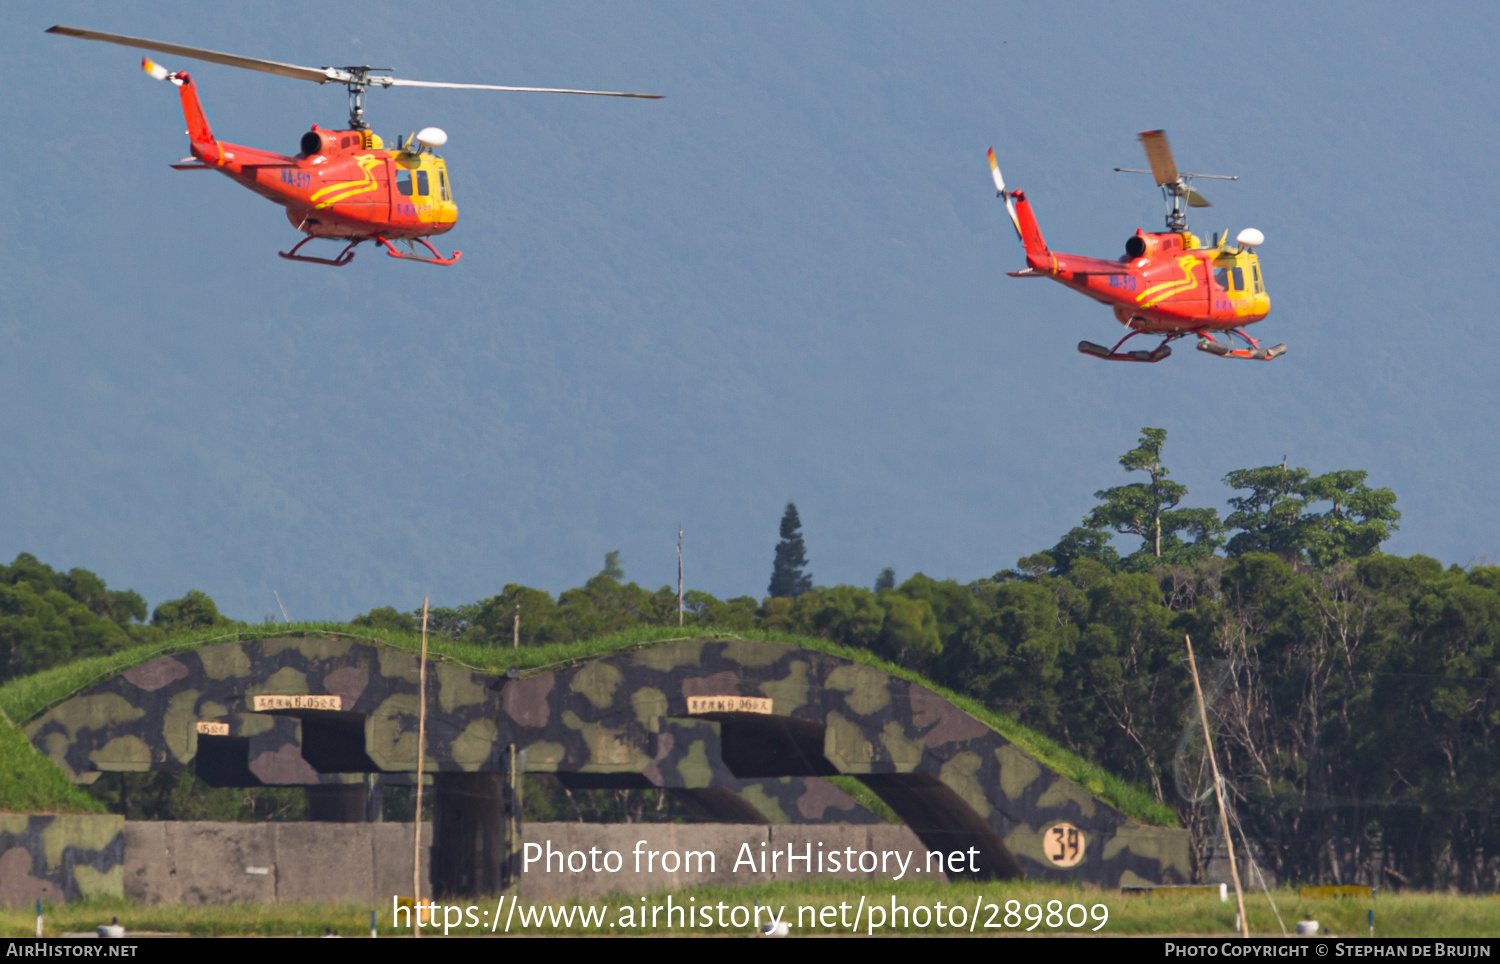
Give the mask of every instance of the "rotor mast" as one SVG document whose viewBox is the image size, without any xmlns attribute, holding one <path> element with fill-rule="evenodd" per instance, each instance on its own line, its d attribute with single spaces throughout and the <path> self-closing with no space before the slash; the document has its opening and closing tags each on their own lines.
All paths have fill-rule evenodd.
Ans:
<svg viewBox="0 0 1500 964">
<path fill-rule="evenodd" d="M 350 129 L 362 131 L 369 129 L 369 124 L 365 119 L 364 96 L 374 80 L 385 80 L 389 78 L 372 78 L 371 73 L 391 73 L 394 68 L 375 68 L 368 66 L 350 66 L 339 68 L 327 68 L 330 74 L 337 73 L 343 75 L 340 79 L 345 85 L 348 93 Z"/>
<path fill-rule="evenodd" d="M 1166 227 L 1168 232 L 1183 233 L 1188 229 L 1185 207 L 1210 207 L 1211 203 L 1193 188 L 1190 182 L 1195 178 L 1237 180 L 1237 176 L 1199 174 L 1179 171 L 1163 130 L 1154 130 L 1140 133 L 1139 138 L 1150 162 L 1150 170 L 1114 168 L 1117 172 L 1152 174 L 1158 186 L 1162 188 L 1166 209 Z"/>
</svg>

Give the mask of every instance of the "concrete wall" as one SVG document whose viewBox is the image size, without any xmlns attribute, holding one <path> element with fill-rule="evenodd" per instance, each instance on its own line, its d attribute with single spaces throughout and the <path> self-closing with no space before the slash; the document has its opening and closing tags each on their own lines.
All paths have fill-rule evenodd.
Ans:
<svg viewBox="0 0 1500 964">
<path fill-rule="evenodd" d="M 377 904 L 412 892 L 412 824 L 386 823 L 357 824 L 297 823 L 125 822 L 125 854 L 124 897 L 148 903 L 223 904 L 227 903 L 332 900 Z M 425 893 L 430 893 L 426 881 L 431 824 L 423 826 L 422 865 Z"/>
<path fill-rule="evenodd" d="M 240 902 L 339 901 L 386 905 L 394 895 L 410 896 L 412 879 L 412 824 L 123 822 L 123 895 L 147 903 L 223 904 Z M 775 872 L 732 869 L 745 844 L 754 860 L 772 851 L 814 854 L 841 851 L 912 854 L 904 880 L 931 881 L 937 876 L 926 864 L 927 847 L 904 825 L 631 824 L 535 823 L 523 826 L 522 842 L 558 852 L 577 852 L 573 867 L 587 859 L 588 868 L 574 873 L 563 863 L 521 865 L 521 897 L 533 901 L 599 897 L 610 893 L 643 894 L 705 885 L 736 886 L 787 880 L 838 879 L 851 881 L 892 878 L 898 873 L 894 857 L 874 871 L 804 872 L 800 864 L 790 873 L 784 856 Z M 643 852 L 709 851 L 714 855 L 712 872 L 688 872 L 679 861 L 666 870 L 660 857 L 636 871 L 634 852 L 639 841 Z M 1175 846 L 1180 837 L 1151 828 L 1136 828 L 1131 846 Z M 422 862 L 424 896 L 431 896 L 428 859 L 432 826 L 424 824 Z M 593 868 L 609 850 L 621 855 L 619 872 Z M 25 903 L 37 895 L 22 892 L 8 879 L 0 891 Z M 1130 883 L 1161 883 L 1133 878 Z"/>
<path fill-rule="evenodd" d="M 221 904 L 242 902 L 343 901 L 382 905 L 411 892 L 412 824 L 124 822 L 124 897 L 147 903 Z M 608 893 L 647 893 L 709 884 L 727 886 L 814 877 L 855 880 L 895 876 L 893 861 L 888 872 L 787 873 L 784 859 L 778 873 L 731 872 L 742 844 L 749 844 L 752 854 L 792 846 L 797 853 L 839 850 L 911 851 L 919 862 L 927 850 L 909 829 L 896 825 L 850 825 L 618 824 L 538 823 L 523 827 L 523 841 L 552 846 L 556 851 L 618 850 L 625 862 L 621 873 L 593 873 L 545 872 L 537 865 L 522 876 L 522 897 L 531 900 L 598 897 Z M 663 871 L 658 860 L 653 872 L 634 873 L 631 852 L 642 839 L 645 851 L 712 851 L 715 855 L 713 874 Z M 431 826 L 424 824 L 422 860 L 424 894 L 431 896 L 427 879 Z M 908 879 L 932 879 L 910 873 Z"/>
<path fill-rule="evenodd" d="M 123 817 L 104 814 L 63 815 L 37 814 L 0 814 L 0 904 L 18 908 L 32 907 L 37 899 L 60 903 L 92 896 L 121 895 L 124 860 Z"/>
</svg>

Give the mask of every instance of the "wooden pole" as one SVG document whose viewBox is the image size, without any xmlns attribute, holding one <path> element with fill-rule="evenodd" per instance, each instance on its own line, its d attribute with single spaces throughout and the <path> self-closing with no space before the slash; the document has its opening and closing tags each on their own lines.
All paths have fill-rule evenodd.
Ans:
<svg viewBox="0 0 1500 964">
<path fill-rule="evenodd" d="M 520 848 L 520 818 L 522 803 L 517 764 L 515 743 L 509 745 L 508 760 L 508 808 L 506 832 L 507 844 L 503 876 L 506 889 L 517 886 L 519 882 L 514 875 L 515 854 Z"/>
<path fill-rule="evenodd" d="M 520 612 L 520 605 L 518 600 L 515 606 L 513 625 L 513 648 L 518 650 L 519 644 Z"/>
<path fill-rule="evenodd" d="M 683 568 L 682 543 L 683 531 L 679 523 L 677 550 L 678 560 L 678 589 L 677 596 L 679 620 L 679 627 L 683 626 L 684 619 L 683 592 Z"/>
<path fill-rule="evenodd" d="M 414 937 L 420 937 L 420 928 L 416 922 L 420 913 L 421 895 L 420 864 L 423 792 L 423 767 L 425 752 L 425 729 L 427 642 L 429 599 L 424 596 L 421 631 L 421 650 L 419 672 L 419 723 L 417 747 L 416 783 L 414 829 L 414 858 L 413 881 L 414 904 L 412 917 Z"/>
<path fill-rule="evenodd" d="M 1241 934 L 1245 939 L 1249 934 L 1242 889 L 1238 873 L 1217 764 L 1212 744 L 1204 699 L 1192 649 L 1190 636 L 1185 636 L 1188 659 L 1207 752 L 1210 760 L 1211 770 L 1224 840 L 1227 849 L 1231 875 L 1235 890 Z"/>
</svg>

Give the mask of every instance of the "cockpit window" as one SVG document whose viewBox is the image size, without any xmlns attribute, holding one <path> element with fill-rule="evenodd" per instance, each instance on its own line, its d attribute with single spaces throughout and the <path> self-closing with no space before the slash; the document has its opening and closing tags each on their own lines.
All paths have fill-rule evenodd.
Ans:
<svg viewBox="0 0 1500 964">
<path fill-rule="evenodd" d="M 1229 290 L 1229 270 L 1226 266 L 1214 270 L 1213 276 L 1220 289 Z"/>
<path fill-rule="evenodd" d="M 1233 276 L 1233 288 L 1237 291 L 1242 291 L 1246 290 L 1245 286 L 1243 269 L 1237 266 L 1231 269 Z"/>
<path fill-rule="evenodd" d="M 396 181 L 398 193 L 404 196 L 411 196 L 413 187 L 412 180 L 412 174 L 410 170 L 403 168 L 398 168 Z"/>
<path fill-rule="evenodd" d="M 1252 266 L 1256 294 L 1264 294 L 1265 290 L 1258 264 Z"/>
<path fill-rule="evenodd" d="M 417 184 L 416 195 L 424 197 L 429 196 L 429 178 L 427 170 L 417 170 Z"/>
</svg>

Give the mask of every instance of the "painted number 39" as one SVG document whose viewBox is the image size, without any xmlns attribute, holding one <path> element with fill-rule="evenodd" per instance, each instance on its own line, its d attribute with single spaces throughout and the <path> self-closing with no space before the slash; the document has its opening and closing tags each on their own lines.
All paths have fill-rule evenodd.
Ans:
<svg viewBox="0 0 1500 964">
<path fill-rule="evenodd" d="M 1085 857 L 1086 839 L 1083 833 L 1075 826 L 1069 823 L 1059 823 L 1049 828 L 1044 835 L 1044 853 L 1058 867 L 1074 867 Z"/>
</svg>

